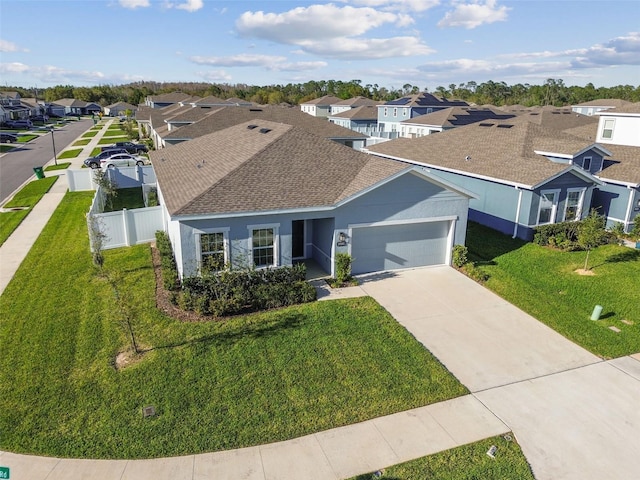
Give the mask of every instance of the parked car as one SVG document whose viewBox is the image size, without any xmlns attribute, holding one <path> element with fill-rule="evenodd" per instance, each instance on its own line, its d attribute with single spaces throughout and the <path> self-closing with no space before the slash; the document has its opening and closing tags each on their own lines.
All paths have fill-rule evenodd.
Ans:
<svg viewBox="0 0 640 480">
<path fill-rule="evenodd" d="M 116 142 L 115 144 L 104 147 L 101 149 L 105 150 L 109 148 L 125 148 L 129 153 L 134 154 L 139 154 L 148 152 L 148 147 L 143 144 L 139 144 L 131 142 Z"/>
<path fill-rule="evenodd" d="M 46 115 L 36 115 L 34 116 L 33 116 L 29 119 L 33 122 L 45 122 L 49 120 L 49 117 Z"/>
<path fill-rule="evenodd" d="M 33 123 L 29 120 L 10 120 L 6 122 L 6 126 L 10 128 L 18 129 L 25 128 L 31 128 L 33 127 Z"/>
<path fill-rule="evenodd" d="M 102 151 L 97 155 L 93 157 L 88 158 L 83 162 L 85 166 L 91 168 L 96 169 L 101 167 L 101 160 L 105 159 L 117 154 L 124 154 L 129 153 L 123 148 L 111 148 Z"/>
<path fill-rule="evenodd" d="M 1 134 L 0 132 L 0 142 L 5 143 L 12 143 L 17 142 L 17 136 L 13 134 L 7 133 L 2 132 Z"/>
<path fill-rule="evenodd" d="M 101 160 L 100 163 L 101 169 L 128 166 L 140 166 L 145 165 L 147 159 L 141 156 L 125 153 L 123 154 L 117 154 Z"/>
</svg>

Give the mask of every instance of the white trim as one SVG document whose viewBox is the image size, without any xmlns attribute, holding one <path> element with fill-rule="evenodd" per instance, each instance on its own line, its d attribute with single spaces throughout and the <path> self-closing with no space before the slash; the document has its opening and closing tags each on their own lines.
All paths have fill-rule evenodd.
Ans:
<svg viewBox="0 0 640 480">
<path fill-rule="evenodd" d="M 574 155 L 570 154 L 563 154 L 555 152 L 549 152 L 537 150 L 534 150 L 534 153 L 547 157 L 549 156 L 559 158 L 563 158 L 568 159 L 570 160 L 574 158 Z"/>
<path fill-rule="evenodd" d="M 253 265 L 253 231 L 263 229 L 273 229 L 273 265 L 255 266 L 259 268 L 278 267 L 280 265 L 279 258 L 279 233 L 280 223 L 271 223 L 269 224 L 265 224 L 247 225 L 248 233 L 248 250 L 251 256 L 250 259 Z"/>
<path fill-rule="evenodd" d="M 515 187 L 518 192 L 519 192 L 516 212 L 514 225 L 514 229 L 512 237 L 514 240 L 517 236 L 519 225 L 519 219 L 521 211 L 522 200 L 523 196 L 523 190 L 517 187 Z"/>
<path fill-rule="evenodd" d="M 556 223 L 557 213 L 557 208 L 559 201 L 559 196 L 562 189 L 549 189 L 545 190 L 541 190 L 539 196 L 539 202 L 537 215 L 536 220 L 536 226 L 541 225 L 545 225 L 552 224 Z M 554 193 L 554 198 L 551 209 L 550 222 L 540 223 L 540 213 L 542 209 L 543 203 L 543 198 L 545 194 Z"/>
<path fill-rule="evenodd" d="M 573 188 L 567 188 L 564 206 L 563 221 L 576 221 L 580 220 L 582 216 L 584 200 L 586 189 L 585 187 L 577 187 Z M 577 206 L 576 215 L 573 220 L 567 220 L 567 213 L 569 194 L 572 192 L 579 192 L 580 194 Z"/>
<path fill-rule="evenodd" d="M 640 183 L 632 183 L 621 180 L 602 177 L 595 177 L 602 181 L 604 185 L 605 184 L 612 184 L 619 185 L 627 187 L 635 188 L 639 188 L 640 187 Z"/>
<path fill-rule="evenodd" d="M 607 118 L 602 120 L 602 128 L 600 132 L 599 133 L 601 139 L 606 140 L 613 140 L 613 136 L 615 127 L 616 119 L 614 118 Z M 611 131 L 611 135 L 609 137 L 605 137 L 604 134 L 605 130 L 609 130 Z M 608 122 L 612 122 L 613 126 L 609 129 L 606 128 L 607 121 Z"/>
<path fill-rule="evenodd" d="M 412 224 L 431 223 L 443 221 L 454 221 L 458 219 L 458 216 L 454 215 L 449 216 L 433 217 L 417 219 L 401 220 L 395 220 L 376 222 L 366 223 L 352 224 L 348 224 L 348 229 L 386 226 L 403 225 Z"/>
<path fill-rule="evenodd" d="M 635 193 L 633 188 L 627 187 L 629 191 L 629 199 L 627 207 L 626 215 L 626 219 L 624 221 L 625 229 L 625 231 L 627 226 L 634 223 L 630 221 L 631 213 L 633 206 L 633 200 L 635 196 Z"/>
</svg>

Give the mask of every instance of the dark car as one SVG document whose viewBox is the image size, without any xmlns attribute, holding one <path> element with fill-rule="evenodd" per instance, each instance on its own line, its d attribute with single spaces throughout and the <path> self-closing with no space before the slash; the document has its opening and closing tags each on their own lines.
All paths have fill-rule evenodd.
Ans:
<svg viewBox="0 0 640 480">
<path fill-rule="evenodd" d="M 49 120 L 49 117 L 46 115 L 36 115 L 34 116 L 33 116 L 29 119 L 33 122 L 44 122 Z"/>
<path fill-rule="evenodd" d="M 0 133 L 0 142 L 5 143 L 12 143 L 17 142 L 17 136 L 13 134 L 7 133 Z"/>
<path fill-rule="evenodd" d="M 20 129 L 29 129 L 33 127 L 33 123 L 29 120 L 10 120 L 6 122 L 6 126 L 9 128 Z"/>
<path fill-rule="evenodd" d="M 116 142 L 115 144 L 104 147 L 102 147 L 102 150 L 113 148 L 122 148 L 126 149 L 128 153 L 135 154 L 139 154 L 148 152 L 148 147 L 143 144 L 138 144 L 131 142 Z"/>
<path fill-rule="evenodd" d="M 85 166 L 91 168 L 96 169 L 101 167 L 101 160 L 103 160 L 117 154 L 124 154 L 129 153 L 123 148 L 107 148 L 94 157 L 89 157 L 83 162 Z"/>
</svg>

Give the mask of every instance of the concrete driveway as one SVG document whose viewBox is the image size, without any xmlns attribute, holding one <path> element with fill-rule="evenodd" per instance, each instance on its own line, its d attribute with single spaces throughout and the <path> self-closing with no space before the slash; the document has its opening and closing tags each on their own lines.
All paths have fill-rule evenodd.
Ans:
<svg viewBox="0 0 640 480">
<path fill-rule="evenodd" d="M 514 432 L 538 480 L 640 479 L 640 354 L 616 359 L 605 362 L 555 332 L 450 267 L 436 267 L 378 274 L 362 278 L 362 289 L 381 304 L 443 363 L 494 414 Z"/>
<path fill-rule="evenodd" d="M 599 358 L 574 344 L 506 301 L 450 267 L 434 267 L 385 273 L 362 277 L 362 289 L 382 305 L 447 367 L 468 388 L 474 392 L 555 373 L 599 362 Z"/>
</svg>

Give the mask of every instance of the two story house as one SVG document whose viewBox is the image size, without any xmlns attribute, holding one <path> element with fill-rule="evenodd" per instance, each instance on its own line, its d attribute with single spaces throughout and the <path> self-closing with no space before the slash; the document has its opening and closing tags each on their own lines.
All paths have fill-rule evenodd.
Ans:
<svg viewBox="0 0 640 480">
<path fill-rule="evenodd" d="M 399 132 L 400 128 L 401 122 L 423 115 L 431 113 L 451 107 L 460 107 L 469 106 L 467 102 L 459 100 L 449 100 L 437 97 L 428 93 L 424 92 L 418 94 L 410 95 L 403 97 L 378 105 L 378 123 L 382 132 Z"/>
</svg>

